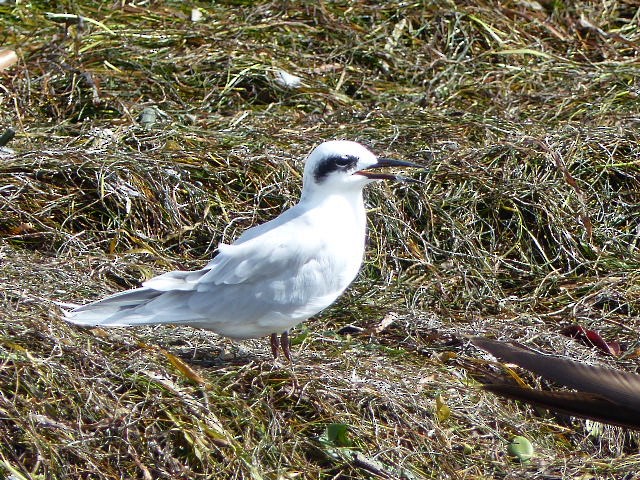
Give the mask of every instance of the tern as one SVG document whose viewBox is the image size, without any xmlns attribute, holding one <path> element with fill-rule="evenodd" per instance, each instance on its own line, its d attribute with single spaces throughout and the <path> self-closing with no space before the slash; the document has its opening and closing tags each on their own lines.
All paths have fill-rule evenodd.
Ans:
<svg viewBox="0 0 640 480">
<path fill-rule="evenodd" d="M 487 351 L 502 361 L 517 365 L 556 383 L 578 390 L 576 391 L 550 391 L 533 389 L 488 376 L 483 383 L 483 388 L 496 394 L 578 417 L 585 418 L 633 429 L 640 429 L 640 375 L 604 367 L 589 365 L 560 357 L 542 354 L 517 346 L 480 337 L 474 337 L 470 339 L 474 345 Z"/>
<path fill-rule="evenodd" d="M 115 327 L 156 324 L 180 324 L 209 330 L 232 339 L 257 338 L 270 335 L 273 356 L 278 357 L 278 335 L 285 358 L 291 360 L 288 330 L 328 307 L 342 294 L 356 276 L 362 264 L 365 249 L 366 213 L 363 198 L 363 187 L 378 180 L 412 181 L 404 177 L 379 171 L 386 167 L 421 167 L 409 162 L 377 157 L 363 145 L 351 141 L 335 140 L 322 143 L 313 150 L 305 161 L 302 192 L 298 203 L 271 221 L 249 228 L 233 244 L 219 244 L 217 255 L 202 269 L 194 271 L 171 271 L 143 282 L 142 287 L 118 293 L 66 312 L 66 321 L 85 326 Z"/>
</svg>

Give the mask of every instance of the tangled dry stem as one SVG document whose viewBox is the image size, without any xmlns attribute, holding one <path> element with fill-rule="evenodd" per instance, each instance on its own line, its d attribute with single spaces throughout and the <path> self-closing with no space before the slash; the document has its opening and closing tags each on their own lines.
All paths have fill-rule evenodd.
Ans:
<svg viewBox="0 0 640 480">
<path fill-rule="evenodd" d="M 206 21 L 191 22 L 189 7 L 181 3 L 125 4 L 106 10 L 99 1 L 0 5 L 5 27 L 3 41 L 19 53 L 20 65 L 0 74 L 0 124 L 16 127 L 15 155 L 0 158 L 0 471 L 15 478 L 578 478 L 619 478 L 640 470 L 637 435 L 612 428 L 591 436 L 584 422 L 561 419 L 497 399 L 475 388 L 467 369 L 488 368 L 485 357 L 460 341 L 463 335 L 483 333 L 528 343 L 577 358 L 637 371 L 639 289 L 640 144 L 637 131 L 639 12 L 633 2 L 597 2 L 338 3 L 224 2 L 198 5 Z M 132 286 L 164 270 L 202 266 L 220 241 L 231 241 L 245 228 L 271 218 L 296 201 L 300 186 L 300 160 L 313 145 L 329 137 L 361 140 L 379 152 L 425 163 L 422 185 L 378 186 L 368 193 L 370 232 L 366 263 L 356 283 L 336 305 L 297 330 L 294 366 L 271 363 L 262 340 L 233 344 L 210 333 L 176 327 L 85 332 L 65 325 L 53 301 L 83 301 Z M 577 321 L 624 345 L 622 358 L 607 358 L 558 334 L 562 326 Z M 537 451 L 531 463 L 521 465 L 507 459 L 505 444 L 513 433 L 530 437 Z M 291 90 L 277 81 L 280 69 L 302 77 L 302 86 Z M 343 445 L 325 438 L 331 424 L 348 425 Z"/>
</svg>

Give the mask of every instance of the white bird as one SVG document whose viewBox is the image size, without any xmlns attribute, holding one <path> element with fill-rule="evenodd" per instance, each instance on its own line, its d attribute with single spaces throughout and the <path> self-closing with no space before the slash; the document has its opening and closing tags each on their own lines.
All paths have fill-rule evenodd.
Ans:
<svg viewBox="0 0 640 480">
<path fill-rule="evenodd" d="M 315 148 L 305 161 L 302 195 L 298 203 L 271 221 L 249 228 L 232 244 L 219 244 L 217 255 L 202 269 L 195 271 L 172 271 L 145 281 L 142 287 L 122 292 L 66 312 L 66 319 L 77 325 L 111 327 L 156 324 L 182 324 L 210 330 L 233 339 L 257 338 L 271 334 L 271 344 L 274 357 L 278 354 L 278 333 L 283 331 L 280 341 L 285 356 L 290 359 L 288 330 L 329 306 L 342 294 L 355 277 L 362 264 L 365 246 L 366 216 L 362 193 L 364 186 L 377 180 L 387 179 L 403 181 L 404 177 L 378 172 L 382 167 L 420 167 L 412 163 L 377 157 L 365 147 L 353 141 L 327 141 Z"/>
</svg>

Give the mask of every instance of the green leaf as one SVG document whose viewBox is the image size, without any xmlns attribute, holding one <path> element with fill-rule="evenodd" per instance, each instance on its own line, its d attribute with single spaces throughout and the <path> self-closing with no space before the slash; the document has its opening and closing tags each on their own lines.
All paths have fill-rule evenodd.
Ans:
<svg viewBox="0 0 640 480">
<path fill-rule="evenodd" d="M 450 407 L 446 403 L 440 394 L 435 397 L 436 403 L 436 415 L 439 422 L 444 422 L 450 417 L 451 411 Z"/>
<path fill-rule="evenodd" d="M 530 441 L 526 438 L 522 436 L 515 436 L 511 441 L 508 446 L 507 451 L 508 455 L 524 463 L 528 462 L 532 458 L 534 450 L 532 445 Z"/>
<path fill-rule="evenodd" d="M 352 446 L 352 443 L 348 437 L 348 425 L 341 423 L 332 423 L 327 425 L 326 430 L 326 436 L 328 441 L 334 445 L 338 447 L 348 447 Z"/>
</svg>

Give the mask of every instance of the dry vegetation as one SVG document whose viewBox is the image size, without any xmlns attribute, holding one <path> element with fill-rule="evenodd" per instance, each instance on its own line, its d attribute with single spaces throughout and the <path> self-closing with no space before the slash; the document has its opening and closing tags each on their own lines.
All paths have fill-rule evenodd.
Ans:
<svg viewBox="0 0 640 480">
<path fill-rule="evenodd" d="M 12 479 L 389 478 L 590 478 L 633 479 L 640 470 L 639 435 L 608 426 L 597 436 L 585 424 L 498 399 L 477 389 L 468 371 L 491 369 L 487 357 L 460 340 L 466 334 L 482 333 L 629 370 L 638 370 L 640 291 L 640 83 L 640 10 L 634 1 L 566 2 L 559 0 L 488 2 L 190 2 L 24 2 L 0 4 L 1 42 L 19 52 L 20 64 L 0 73 L 0 126 L 16 128 L 15 155 L 0 158 L 0 474 Z M 220 241 L 232 241 L 245 227 L 267 220 L 297 200 L 302 157 L 318 142 L 332 138 L 359 139 L 376 152 L 425 163 L 424 185 L 371 187 L 369 249 L 361 276 L 338 304 L 295 331 L 295 365 L 272 364 L 265 339 L 234 344 L 208 332 L 168 327 L 84 331 L 66 324 L 52 301 L 80 302 L 130 287 L 161 271 L 203 265 Z M 608 358 L 558 333 L 570 323 L 580 323 L 624 344 L 620 358 Z M 522 465 L 506 457 L 506 442 L 516 433 L 533 441 L 536 457 Z M 277 82 L 279 69 L 303 77 L 302 87 L 289 89 Z M 191 22 L 191 7 L 200 6 L 203 21 Z"/>
</svg>

